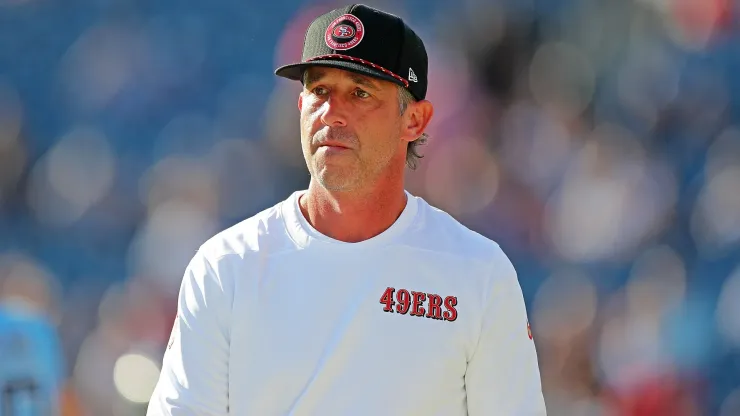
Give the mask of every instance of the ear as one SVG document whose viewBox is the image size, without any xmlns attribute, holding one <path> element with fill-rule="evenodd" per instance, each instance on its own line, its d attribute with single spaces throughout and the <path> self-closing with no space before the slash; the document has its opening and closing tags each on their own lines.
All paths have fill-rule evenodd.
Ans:
<svg viewBox="0 0 740 416">
<path fill-rule="evenodd" d="M 301 92 L 298 97 L 298 106 L 299 112 L 302 112 L 302 102 L 303 96 L 302 92 Z"/>
<path fill-rule="evenodd" d="M 410 103 L 403 116 L 401 140 L 408 142 L 411 142 L 419 138 L 425 131 L 433 116 L 434 110 L 433 105 L 428 100 L 421 100 L 421 101 Z"/>
</svg>

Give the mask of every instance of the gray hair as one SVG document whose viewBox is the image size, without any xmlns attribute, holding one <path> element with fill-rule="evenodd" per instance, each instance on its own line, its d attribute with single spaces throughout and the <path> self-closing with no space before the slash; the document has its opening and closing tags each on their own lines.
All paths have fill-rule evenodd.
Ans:
<svg viewBox="0 0 740 416">
<path fill-rule="evenodd" d="M 429 137 L 427 133 L 423 133 L 418 138 L 413 141 L 409 142 L 407 148 L 406 163 L 409 168 L 413 170 L 417 168 L 419 159 L 424 157 L 418 153 L 418 147 L 426 143 Z M 401 116 L 405 112 L 409 105 L 417 101 L 413 95 L 405 88 L 398 86 L 398 97 Z"/>
</svg>

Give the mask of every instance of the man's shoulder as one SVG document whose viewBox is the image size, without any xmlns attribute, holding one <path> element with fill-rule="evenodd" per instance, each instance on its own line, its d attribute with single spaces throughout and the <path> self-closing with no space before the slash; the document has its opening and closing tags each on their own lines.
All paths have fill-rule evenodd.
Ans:
<svg viewBox="0 0 740 416">
<path fill-rule="evenodd" d="M 36 311 L 27 306 L 21 301 L 7 301 L 0 304 L 0 331 L 7 329 L 22 328 L 42 332 L 54 333 L 54 327 L 48 316 L 42 313 Z"/>
<path fill-rule="evenodd" d="M 419 197 L 421 215 L 414 234 L 416 235 L 415 242 L 429 250 L 444 252 L 477 260 L 489 261 L 492 257 L 500 254 L 502 250 L 498 242 L 471 229 L 445 210 L 430 204 Z"/>
<path fill-rule="evenodd" d="M 203 254 L 213 259 L 231 255 L 242 257 L 251 252 L 265 251 L 269 248 L 275 249 L 277 247 L 284 246 L 288 241 L 283 217 L 282 206 L 290 199 L 288 198 L 278 202 L 271 206 L 217 233 L 204 242 L 199 249 Z"/>
<path fill-rule="evenodd" d="M 57 331 L 48 316 L 31 310 L 13 302 L 8 304 L 0 304 L 0 356 L 13 358 L 6 363 L 17 369 L 21 366 L 37 368 L 42 368 L 52 379 L 62 358 Z M 0 373 L 7 368 L 0 364 Z M 38 367 L 39 363 L 43 367 Z"/>
</svg>

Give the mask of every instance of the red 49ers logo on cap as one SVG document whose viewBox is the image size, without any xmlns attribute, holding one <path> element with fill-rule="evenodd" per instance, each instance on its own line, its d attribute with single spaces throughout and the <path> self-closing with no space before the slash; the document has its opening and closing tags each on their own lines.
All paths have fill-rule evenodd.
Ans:
<svg viewBox="0 0 740 416">
<path fill-rule="evenodd" d="M 332 32 L 333 38 L 343 40 L 349 40 L 353 39 L 356 32 L 352 26 L 345 24 L 340 24 L 335 26 Z"/>
<path fill-rule="evenodd" d="M 364 26 L 358 18 L 350 14 L 345 14 L 340 16 L 330 23 L 325 33 L 325 42 L 331 49 L 338 50 L 348 50 L 358 45 L 364 36 Z"/>
</svg>

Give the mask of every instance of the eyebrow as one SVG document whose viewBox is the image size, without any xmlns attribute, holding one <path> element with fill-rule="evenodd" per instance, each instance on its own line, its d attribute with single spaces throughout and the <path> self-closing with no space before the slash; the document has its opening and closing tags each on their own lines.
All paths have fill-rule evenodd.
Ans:
<svg viewBox="0 0 740 416">
<path fill-rule="evenodd" d="M 306 70 L 304 82 L 306 86 L 307 86 L 319 80 L 324 77 L 325 73 L 324 71 L 310 71 Z"/>
<path fill-rule="evenodd" d="M 354 73 L 350 73 L 349 76 L 354 83 L 358 84 L 377 91 L 380 89 L 376 83 L 367 77 L 362 76 Z M 305 81 L 306 86 L 310 85 L 320 80 L 325 77 L 326 71 L 316 70 L 314 71 L 309 71 L 306 76 Z"/>
<path fill-rule="evenodd" d="M 376 83 L 369 79 L 370 78 L 365 77 L 355 74 L 350 74 L 350 77 L 356 84 L 364 86 L 377 91 L 379 88 Z"/>
</svg>

